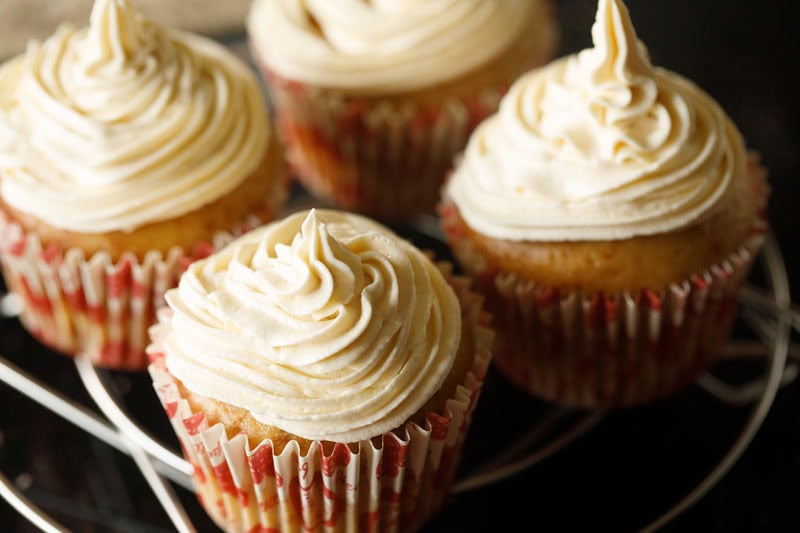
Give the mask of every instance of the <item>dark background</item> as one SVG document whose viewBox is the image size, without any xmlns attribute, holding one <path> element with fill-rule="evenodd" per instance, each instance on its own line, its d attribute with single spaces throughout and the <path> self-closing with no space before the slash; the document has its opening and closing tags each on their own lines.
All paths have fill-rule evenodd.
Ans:
<svg viewBox="0 0 800 533">
<path fill-rule="evenodd" d="M 608 414 L 594 430 L 558 454 L 515 477 L 489 487 L 454 497 L 438 520 L 429 525 L 427 531 L 483 531 L 520 523 L 520 530 L 639 530 L 667 510 L 706 475 L 730 446 L 750 414 L 751 407 L 729 408 L 695 385 L 669 399 L 643 407 Z M 798 134 L 797 20 L 793 1 L 739 0 L 627 0 L 633 21 L 655 64 L 674 70 L 697 82 L 721 103 L 743 132 L 749 147 L 760 152 L 769 171 L 772 193 L 769 218 L 789 273 L 794 301 L 800 301 L 800 270 Z M 172 528 L 131 460 L 89 437 L 6 386 L 0 384 L 0 470 L 31 498 L 70 528 L 82 531 L 164 531 Z M 799 531 L 800 522 L 800 385 L 795 382 L 782 388 L 768 417 L 751 446 L 719 485 L 697 505 L 668 526 L 667 530 L 740 531 Z M 500 448 L 553 411 L 553 407 L 515 392 L 502 378 L 492 373 L 488 379 L 465 456 L 463 471 L 479 466 L 487 453 Z M 91 405 L 70 362 L 39 347 L 13 320 L 0 321 L 0 353 L 75 399 Z M 112 374 L 136 418 L 167 440 L 172 437 L 145 375 Z M 590 46 L 590 30 L 596 5 L 594 0 L 556 0 L 563 33 L 559 56 Z M 746 380 L 763 374 L 764 360 L 719 363 L 713 371 L 728 380 Z M 33 527 L 0 501 L 0 531 L 29 531 Z M 176 488 L 200 531 L 213 529 L 190 493 Z M 736 332 L 739 343 L 754 338 L 743 326 Z M 239 36 L 217 36 L 231 41 Z"/>
</svg>

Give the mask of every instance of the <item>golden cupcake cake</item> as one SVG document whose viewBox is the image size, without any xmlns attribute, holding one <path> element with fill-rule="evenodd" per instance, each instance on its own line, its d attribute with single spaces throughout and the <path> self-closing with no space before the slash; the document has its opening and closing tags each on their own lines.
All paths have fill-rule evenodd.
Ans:
<svg viewBox="0 0 800 533">
<path fill-rule="evenodd" d="M 295 177 L 316 197 L 340 208 L 362 212 L 384 219 L 402 220 L 420 213 L 433 212 L 440 186 L 455 154 L 463 149 L 473 128 L 495 110 L 502 94 L 519 75 L 551 58 L 557 38 L 556 24 L 549 0 L 448 0 L 433 2 L 329 0 L 321 1 L 255 0 L 248 19 L 248 32 L 252 51 L 263 72 Z"/>
<path fill-rule="evenodd" d="M 162 310 L 160 323 L 152 328 L 151 376 L 188 460 L 196 467 L 194 479 L 202 505 L 225 531 L 407 530 L 417 528 L 442 506 L 458 463 L 458 458 L 490 357 L 491 336 L 479 297 L 467 289 L 468 281 L 451 276 L 449 265 L 433 263 L 426 255 L 382 226 L 358 215 L 335 211 L 303 211 L 245 234 L 218 252 L 191 265 L 167 297 L 169 308 Z"/>
<path fill-rule="evenodd" d="M 768 190 L 764 171 L 747 151 L 741 134 L 719 105 L 696 85 L 677 74 L 652 65 L 644 45 L 638 40 L 625 5 L 619 0 L 600 0 L 592 32 L 594 47 L 551 63 L 518 79 L 495 114 L 477 129 L 446 187 L 440 211 L 444 231 L 461 265 L 475 278 L 489 299 L 498 335 L 496 365 L 517 386 L 556 402 L 589 407 L 635 405 L 668 394 L 691 382 L 713 362 L 734 322 L 738 290 L 763 239 Z"/>
<path fill-rule="evenodd" d="M 143 17 L 129 0 L 96 0 L 88 28 L 61 27 L 45 42 L 31 42 L 26 52 L 0 66 L 0 249 L 7 285 L 26 300 L 22 321 L 43 342 L 67 354 L 86 350 L 96 363 L 109 367 L 144 368 L 147 326 L 155 320 L 155 310 L 188 262 L 209 252 L 216 234 L 238 230 L 275 217 L 285 198 L 285 175 L 279 143 L 270 131 L 265 104 L 256 75 L 222 46 L 201 37 L 168 29 Z"/>
</svg>

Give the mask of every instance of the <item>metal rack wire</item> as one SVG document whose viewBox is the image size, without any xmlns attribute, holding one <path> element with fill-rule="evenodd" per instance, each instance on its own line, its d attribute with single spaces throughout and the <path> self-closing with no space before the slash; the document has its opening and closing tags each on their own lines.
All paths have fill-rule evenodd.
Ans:
<svg viewBox="0 0 800 533">
<path fill-rule="evenodd" d="M 691 507 L 711 490 L 733 466 L 757 433 L 780 387 L 797 376 L 797 362 L 787 363 L 791 349 L 791 329 L 800 330 L 800 313 L 791 306 L 788 280 L 782 257 L 774 238 L 769 237 L 760 260 L 767 287 L 746 286 L 741 299 L 742 306 L 741 317 L 760 338 L 760 344 L 731 344 L 727 350 L 734 356 L 742 351 L 766 350 L 766 368 L 763 376 L 748 384 L 731 386 L 711 375 L 704 376 L 696 384 L 717 399 L 733 407 L 750 403 L 754 404 L 743 428 L 726 453 L 698 484 L 646 527 L 644 531 L 653 531 L 663 526 Z M 75 358 L 76 369 L 83 385 L 105 418 L 47 386 L 0 356 L 0 381 L 69 421 L 98 439 L 129 455 L 139 468 L 177 531 L 195 531 L 192 522 L 173 489 L 193 491 L 191 479 L 192 467 L 170 447 L 160 442 L 127 413 L 113 384 L 93 367 L 86 356 L 80 355 Z M 501 482 L 556 454 L 588 432 L 604 418 L 604 412 L 577 413 L 572 410 L 553 407 L 548 413 L 515 442 L 457 481 L 452 491 L 458 494 Z M 67 530 L 30 501 L 0 473 L 0 495 L 16 510 L 44 532 Z M 20 311 L 11 294 L 0 300 L 0 312 L 7 316 Z M 434 226 L 423 220 L 417 225 L 420 232 L 436 238 Z"/>
</svg>

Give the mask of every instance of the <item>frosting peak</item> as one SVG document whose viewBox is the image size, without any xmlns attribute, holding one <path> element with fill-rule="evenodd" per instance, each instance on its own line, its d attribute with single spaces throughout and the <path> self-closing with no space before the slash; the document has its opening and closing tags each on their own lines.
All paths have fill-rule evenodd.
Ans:
<svg viewBox="0 0 800 533">
<path fill-rule="evenodd" d="M 64 66 L 72 71 L 63 77 L 65 96 L 71 99 L 72 108 L 77 112 L 73 119 L 86 128 L 87 133 L 100 140 L 107 134 L 107 128 L 121 121 L 139 121 L 139 115 L 151 105 L 156 104 L 150 110 L 154 115 L 162 112 L 174 93 L 173 86 L 178 70 L 173 62 L 180 53 L 164 28 L 147 20 L 138 13 L 131 0 L 96 0 L 90 18 L 90 24 L 83 36 L 75 39 L 73 56 Z M 83 172 L 76 175 L 75 179 L 86 185 L 99 185 L 121 179 L 124 175 L 106 172 L 95 174 Z M 183 82 L 190 86 L 196 83 L 193 72 L 188 71 Z"/>
<path fill-rule="evenodd" d="M 286 314 L 307 316 L 314 320 L 320 320 L 339 315 L 342 306 L 351 303 L 356 295 L 361 293 L 364 285 L 364 274 L 361 259 L 328 232 L 324 223 L 319 220 L 316 210 L 312 210 L 304 222 L 300 233 L 296 235 L 291 245 L 276 244 L 274 258 L 265 257 L 263 275 L 266 282 L 265 291 L 271 294 L 274 302 Z"/>
<path fill-rule="evenodd" d="M 90 71 L 108 65 L 117 67 L 128 64 L 139 66 L 150 50 L 154 40 L 154 28 L 145 21 L 134 8 L 131 0 L 96 0 L 90 18 L 90 25 L 84 42 L 86 62 Z"/>
<path fill-rule="evenodd" d="M 639 77 L 654 78 L 654 71 L 645 47 L 637 37 L 626 6 L 618 0 L 599 0 L 595 23 L 592 28 L 593 48 L 582 52 L 582 60 L 591 65 L 588 69 L 596 83 L 611 82 L 626 82 L 633 86 Z"/>
<path fill-rule="evenodd" d="M 88 28 L 80 30 L 65 25 L 43 43 L 33 42 L 25 54 L 0 67 L 0 185 L 5 202 L 58 228 L 85 233 L 128 231 L 145 224 L 176 217 L 202 207 L 238 187 L 261 163 L 269 132 L 264 103 L 257 80 L 248 67 L 220 45 L 199 37 L 172 31 L 150 21 L 137 12 L 132 0 L 96 0 Z"/>
<path fill-rule="evenodd" d="M 564 76 L 564 86 L 584 89 L 570 95 L 559 86 L 549 85 L 541 103 L 541 131 L 556 143 L 565 142 L 584 158 L 596 157 L 603 162 L 618 163 L 635 160 L 646 161 L 649 153 L 662 146 L 671 129 L 671 119 L 664 106 L 658 102 L 659 90 L 656 73 L 651 64 L 644 45 L 638 40 L 626 7 L 617 0 L 600 0 L 596 20 L 592 29 L 594 48 L 584 50 L 568 62 Z M 576 196 L 597 194 L 595 189 L 582 185 Z M 582 115 L 568 109 L 572 106 L 580 106 Z"/>
<path fill-rule="evenodd" d="M 246 234 L 210 258 L 193 263 L 182 277 L 178 288 L 167 293 L 167 301 L 174 312 L 171 332 L 164 341 L 168 370 L 193 391 L 249 410 L 256 419 L 308 439 L 355 442 L 390 431 L 412 416 L 440 387 L 452 365 L 460 340 L 460 316 L 458 300 L 438 270 L 420 251 L 379 225 L 359 216 L 329 211 L 299 213 Z"/>
<path fill-rule="evenodd" d="M 717 103 L 692 83 L 671 72 L 652 67 L 644 45 L 638 40 L 622 0 L 600 0 L 592 33 L 595 46 L 519 78 L 502 102 L 499 113 L 483 123 L 473 135 L 461 166 L 455 171 L 448 190 L 468 225 L 492 237 L 519 240 L 611 240 L 670 231 L 700 221 L 720 208 L 736 176 L 744 176 L 745 150 L 741 137 Z"/>
</svg>

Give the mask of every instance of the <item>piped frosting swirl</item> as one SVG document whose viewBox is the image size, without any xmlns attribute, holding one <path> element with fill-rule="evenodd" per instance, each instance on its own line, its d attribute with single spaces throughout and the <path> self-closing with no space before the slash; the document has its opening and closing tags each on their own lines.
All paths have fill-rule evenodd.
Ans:
<svg viewBox="0 0 800 533">
<path fill-rule="evenodd" d="M 745 175 L 746 152 L 740 133 L 716 102 L 694 84 L 672 72 L 653 67 L 643 44 L 637 38 L 625 5 L 619 0 L 600 0 L 593 32 L 594 47 L 521 77 L 503 100 L 499 113 L 486 121 L 473 134 L 462 161 L 447 189 L 468 225 L 486 235 L 502 239 L 540 241 L 612 240 L 672 231 L 706 219 L 723 205 L 736 179 Z"/>
<path fill-rule="evenodd" d="M 216 200 L 242 183 L 261 163 L 269 134 L 264 103 L 257 80 L 246 65 L 220 45 L 200 37 L 168 30 L 140 16 L 130 0 L 96 0 L 88 29 L 78 30 L 65 25 L 43 43 L 32 42 L 25 54 L 0 68 L 0 179 L 3 201 L 58 228 L 85 233 L 131 230 L 145 224 L 179 216 Z"/>
<path fill-rule="evenodd" d="M 532 15 L 541 9 L 541 0 L 375 0 L 367 3 L 362 0 L 255 0 L 248 21 L 248 31 L 258 53 L 268 66 L 284 77 L 324 87 L 375 93 L 402 92 L 431 86 L 457 78 L 498 57 L 525 31 L 551 31 L 531 26 Z"/>
<path fill-rule="evenodd" d="M 209 258 L 193 263 L 182 277 L 178 288 L 167 293 L 167 300 L 174 313 L 164 345 L 168 370 L 196 393 L 249 410 L 256 419 L 307 439 L 354 442 L 376 436 L 399 426 L 412 415 L 440 388 L 453 363 L 460 339 L 459 302 L 437 268 L 420 251 L 379 225 L 357 215 L 314 210 L 298 213 L 247 234 Z"/>
</svg>

